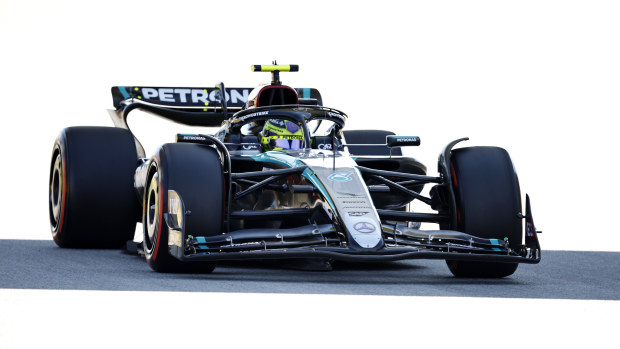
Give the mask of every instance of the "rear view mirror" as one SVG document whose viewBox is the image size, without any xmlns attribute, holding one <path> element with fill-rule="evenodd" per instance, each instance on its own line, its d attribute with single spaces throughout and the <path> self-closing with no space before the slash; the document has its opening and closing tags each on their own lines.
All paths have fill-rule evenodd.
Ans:
<svg viewBox="0 0 620 349">
<path fill-rule="evenodd" d="M 393 147 L 412 146 L 419 146 L 420 144 L 420 138 L 416 136 L 399 136 L 389 135 L 387 136 L 386 137 L 386 145 L 391 148 Z"/>
</svg>

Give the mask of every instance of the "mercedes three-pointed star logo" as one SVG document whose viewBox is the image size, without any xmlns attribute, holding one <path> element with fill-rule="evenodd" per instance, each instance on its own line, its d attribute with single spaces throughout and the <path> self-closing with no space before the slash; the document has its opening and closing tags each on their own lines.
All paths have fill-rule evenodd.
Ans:
<svg viewBox="0 0 620 349">
<path fill-rule="evenodd" d="M 368 222 L 359 222 L 354 225 L 354 229 L 359 232 L 362 233 L 370 233 L 374 232 L 376 228 L 375 227 L 374 225 Z"/>
</svg>

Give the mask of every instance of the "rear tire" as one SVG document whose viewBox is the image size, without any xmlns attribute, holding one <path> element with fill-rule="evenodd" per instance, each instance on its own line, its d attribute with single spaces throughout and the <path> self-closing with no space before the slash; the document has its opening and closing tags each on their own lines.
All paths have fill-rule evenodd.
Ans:
<svg viewBox="0 0 620 349">
<path fill-rule="evenodd" d="M 522 243 L 522 222 L 518 215 L 521 211 L 521 200 L 518 179 L 509 155 L 504 149 L 496 147 L 470 147 L 453 150 L 451 157 L 452 175 L 457 211 L 457 230 L 478 237 L 503 240 L 507 238 L 513 249 L 519 248 Z M 499 278 L 509 276 L 516 271 L 518 263 L 457 261 L 448 260 L 447 265 L 455 277 Z"/>
<path fill-rule="evenodd" d="M 120 248 L 129 240 L 133 240 L 140 210 L 137 196 L 133 185 L 134 175 L 137 165 L 137 152 L 133 135 L 128 130 L 108 127 L 71 127 L 63 130 L 55 142 L 52 155 L 49 184 L 49 210 L 52 235 L 55 242 L 59 247 L 82 248 Z"/>
<path fill-rule="evenodd" d="M 156 156 L 152 159 L 149 167 L 145 191 L 143 215 L 144 249 L 147 262 L 152 269 L 159 272 L 197 272 L 208 273 L 213 271 L 215 267 L 215 262 L 182 262 L 170 254 L 168 248 L 168 237 L 169 233 L 167 225 L 163 220 L 163 213 L 168 212 L 168 190 L 175 190 L 183 201 L 186 211 L 192 212 L 184 217 L 186 234 L 197 236 L 210 236 L 222 233 L 224 198 L 224 178 L 220 158 L 214 149 L 204 145 L 185 143 L 164 144 Z"/>
</svg>

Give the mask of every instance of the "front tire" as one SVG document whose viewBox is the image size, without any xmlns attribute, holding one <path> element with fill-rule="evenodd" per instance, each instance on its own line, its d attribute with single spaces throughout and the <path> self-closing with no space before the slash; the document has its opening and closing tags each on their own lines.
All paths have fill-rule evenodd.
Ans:
<svg viewBox="0 0 620 349">
<path fill-rule="evenodd" d="M 477 237 L 503 240 L 507 238 L 511 248 L 518 249 L 522 243 L 522 222 L 518 215 L 521 211 L 521 200 L 518 179 L 509 155 L 504 149 L 496 147 L 469 147 L 453 150 L 451 157 L 451 170 L 457 210 L 457 230 Z M 447 264 L 453 275 L 459 277 L 499 278 L 511 275 L 516 271 L 518 263 L 460 261 L 447 260 Z"/>
<path fill-rule="evenodd" d="M 170 254 L 168 248 L 168 227 L 163 218 L 163 214 L 168 212 L 168 190 L 173 190 L 178 193 L 185 206 L 187 213 L 184 217 L 186 234 L 197 236 L 207 236 L 221 234 L 223 224 L 224 190 L 224 178 L 220 158 L 214 149 L 204 145 L 185 143 L 164 144 L 152 160 L 149 167 L 144 197 L 143 222 L 144 240 L 143 244 L 147 262 L 152 269 L 159 272 L 197 272 L 208 273 L 213 271 L 215 267 L 215 262 L 182 262 Z"/>
</svg>

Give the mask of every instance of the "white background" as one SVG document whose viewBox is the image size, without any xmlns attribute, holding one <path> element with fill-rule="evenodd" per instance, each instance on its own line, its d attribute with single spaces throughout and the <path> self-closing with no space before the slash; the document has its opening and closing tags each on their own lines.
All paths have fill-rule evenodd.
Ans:
<svg viewBox="0 0 620 349">
<path fill-rule="evenodd" d="M 351 2 L 325 1 L 300 2 L 282 1 L 54 1 L 0 0 L 0 144 L 2 148 L 0 218 L 0 239 L 50 239 L 47 204 L 50 151 L 55 137 L 63 127 L 81 125 L 112 125 L 105 110 L 112 107 L 111 85 L 191 86 L 210 87 L 222 80 L 229 86 L 251 87 L 269 80 L 268 73 L 251 73 L 250 64 L 269 64 L 274 59 L 283 64 L 300 64 L 299 73 L 282 73 L 282 81 L 296 87 L 318 87 L 326 105 L 343 110 L 350 116 L 348 128 L 378 128 L 421 137 L 423 146 L 406 150 L 435 172 L 437 156 L 447 142 L 465 136 L 471 137 L 470 145 L 499 145 L 509 150 L 519 174 L 523 193 L 530 193 L 543 249 L 620 251 L 620 233 L 617 222 L 620 195 L 616 143 L 620 88 L 620 6 L 615 1 L 365 1 Z"/>
<path fill-rule="evenodd" d="M 317 1 L 311 3 L 222 1 L 131 2 L 29 1 L 0 1 L 0 103 L 3 164 L 0 179 L 4 186 L 0 209 L 3 220 L 2 236 L 48 239 L 47 186 L 51 146 L 56 135 L 63 127 L 81 125 L 112 125 L 105 109 L 112 108 L 111 85 L 212 86 L 222 80 L 229 86 L 251 87 L 270 80 L 269 73 L 251 73 L 250 64 L 268 64 L 275 59 L 281 64 L 300 64 L 299 73 L 282 73 L 282 79 L 293 86 L 319 88 L 325 104 L 343 110 L 350 116 L 348 128 L 377 128 L 393 130 L 399 134 L 421 136 L 423 146 L 406 151 L 426 164 L 431 172 L 436 171 L 436 159 L 443 146 L 455 138 L 470 136 L 470 145 L 499 145 L 509 150 L 519 174 L 523 193 L 530 193 L 538 229 L 544 232 L 540 239 L 545 249 L 600 250 L 620 251 L 620 235 L 615 221 L 620 193 L 616 180 L 620 168 L 615 153 L 620 86 L 619 10 L 615 2 L 591 1 L 527 1 L 357 2 L 353 4 Z M 163 141 L 173 141 L 173 132 Z"/>
</svg>

